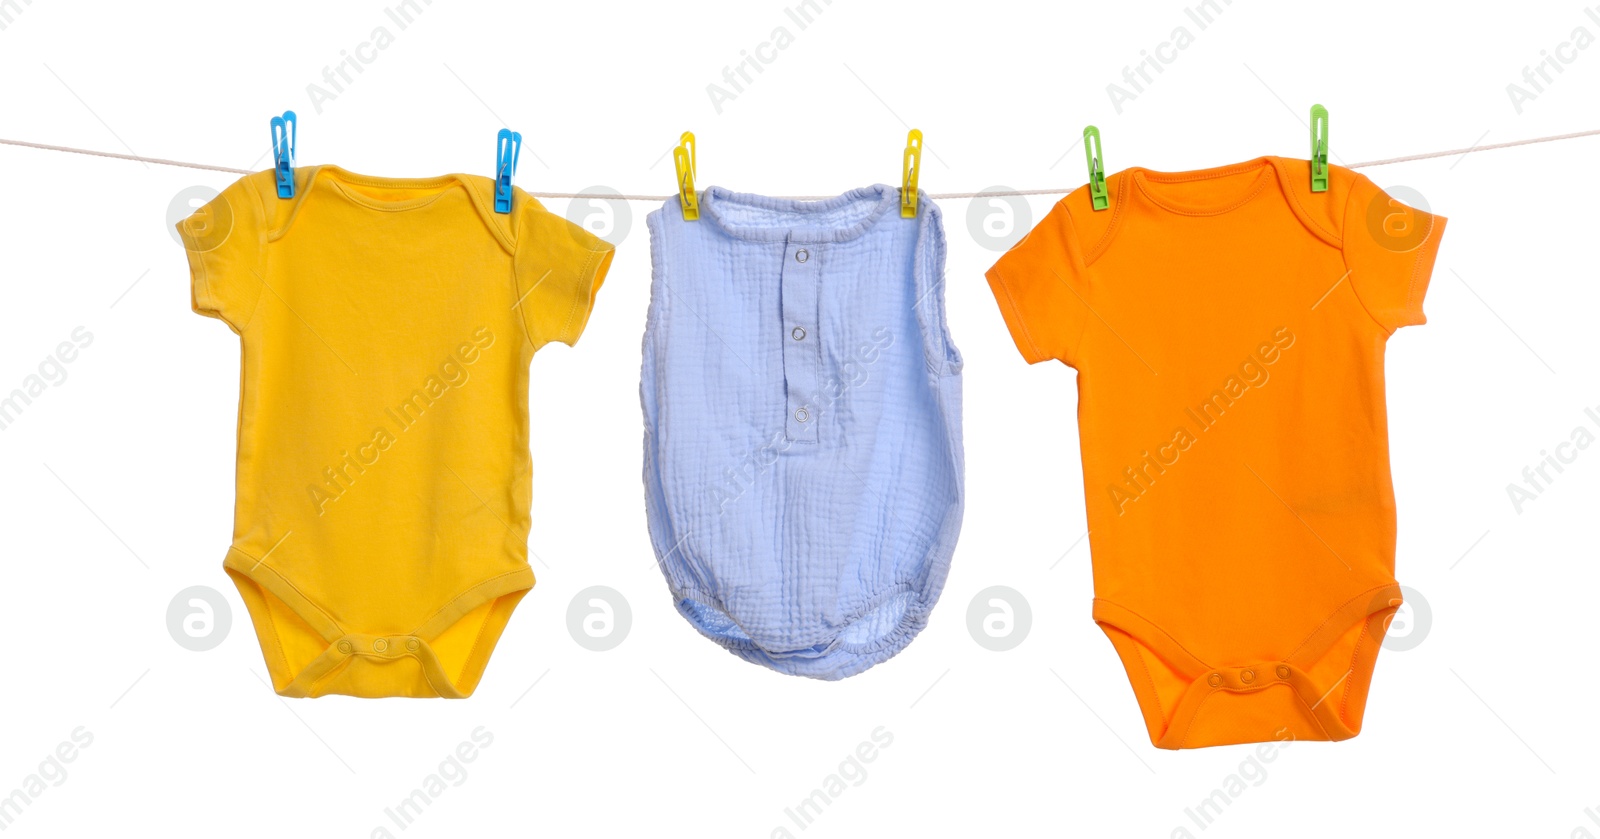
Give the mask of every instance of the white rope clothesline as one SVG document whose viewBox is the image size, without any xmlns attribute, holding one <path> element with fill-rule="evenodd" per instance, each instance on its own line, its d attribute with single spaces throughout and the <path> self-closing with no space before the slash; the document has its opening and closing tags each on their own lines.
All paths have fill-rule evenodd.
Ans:
<svg viewBox="0 0 1600 839">
<path fill-rule="evenodd" d="M 151 164 L 237 174 L 251 174 L 253 170 L 93 150 L 0 138 L 0 145 L 5 145 L 133 161 Z M 1455 149 L 1355 163 L 1345 167 L 1352 169 L 1380 166 L 1549 142 L 1600 135 L 1600 129 Z M 977 192 L 945 193 L 930 193 L 929 197 L 936 200 L 966 199 L 995 196 L 1021 196 L 1067 194 L 1073 191 L 1075 187 L 1054 189 L 1000 190 Z M 635 201 L 662 201 L 672 198 L 676 194 L 646 195 L 642 194 L 600 195 L 592 193 L 572 193 L 527 191 L 530 195 L 540 198 L 598 198 Z M 798 200 L 813 200 L 831 196 L 781 196 Z"/>
</svg>

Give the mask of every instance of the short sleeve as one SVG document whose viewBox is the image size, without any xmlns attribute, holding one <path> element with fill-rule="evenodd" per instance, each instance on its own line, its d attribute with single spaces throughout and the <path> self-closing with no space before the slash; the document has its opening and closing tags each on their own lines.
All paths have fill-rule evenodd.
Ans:
<svg viewBox="0 0 1600 839">
<path fill-rule="evenodd" d="M 191 306 L 196 313 L 225 320 L 237 333 L 249 323 L 263 286 L 264 212 L 254 176 L 248 176 L 237 181 L 176 226 L 187 255 L 191 276 Z"/>
<path fill-rule="evenodd" d="M 1353 289 L 1372 317 L 1385 331 L 1391 333 L 1400 327 L 1425 323 L 1423 305 L 1447 219 L 1403 203 L 1363 176 L 1357 176 L 1348 197 L 1342 234 L 1342 248 Z"/>
<path fill-rule="evenodd" d="M 1071 365 L 1073 351 L 1083 331 L 1087 270 L 1066 202 L 1061 201 L 1020 241 L 1001 257 L 985 274 L 1013 339 L 1027 362 L 1033 364 L 1053 358 Z"/>
<path fill-rule="evenodd" d="M 614 254 L 613 246 L 582 227 L 550 212 L 532 198 L 523 198 L 514 263 L 519 308 L 535 351 L 551 340 L 574 346 L 583 331 Z"/>
</svg>

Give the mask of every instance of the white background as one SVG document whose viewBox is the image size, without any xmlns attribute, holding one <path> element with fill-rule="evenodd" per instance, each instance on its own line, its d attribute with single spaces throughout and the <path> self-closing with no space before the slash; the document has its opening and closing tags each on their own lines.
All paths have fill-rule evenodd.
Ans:
<svg viewBox="0 0 1600 839">
<path fill-rule="evenodd" d="M 222 323 L 191 314 L 184 257 L 168 228 L 173 198 L 195 185 L 222 189 L 234 176 L 0 145 L 0 394 L 20 385 L 80 325 L 94 340 L 0 437 L 0 637 L 4 704 L 0 796 L 21 784 L 80 725 L 94 739 L 7 828 L 7 835 L 366 836 L 377 826 L 405 836 L 536 835 L 866 836 L 871 835 L 1274 836 L 1599 834 L 1600 772 L 1594 766 L 1596 530 L 1600 448 L 1584 453 L 1518 514 L 1505 489 L 1578 427 L 1600 401 L 1594 225 L 1599 137 L 1365 169 L 1383 187 L 1409 186 L 1451 221 L 1426 306 L 1430 322 L 1390 341 L 1388 394 L 1400 530 L 1397 576 L 1432 619 L 1407 609 L 1393 629 L 1415 647 L 1381 655 L 1362 736 L 1343 744 L 1299 743 L 1283 751 L 1204 829 L 1184 815 L 1241 768 L 1251 746 L 1167 753 L 1150 747 L 1120 663 L 1091 618 L 1072 370 L 1021 362 L 981 276 L 997 255 L 967 231 L 968 201 L 947 200 L 949 326 L 966 357 L 968 510 L 948 586 L 927 630 L 898 658 L 840 684 L 785 677 L 739 661 L 698 636 L 673 610 L 645 533 L 637 370 L 649 274 L 645 203 L 630 203 L 631 224 L 580 347 L 548 349 L 533 362 L 535 588 L 516 613 L 475 696 L 465 701 L 282 700 L 272 693 L 242 604 L 220 567 L 230 534 L 239 344 Z M 776 3 L 430 4 L 401 32 L 378 3 L 103 3 L 9 0 L 0 32 L 0 137 L 240 167 L 267 168 L 268 117 L 291 107 L 301 114 L 300 159 L 390 177 L 490 171 L 494 132 L 506 124 L 527 138 L 517 183 L 530 190 L 671 191 L 670 147 L 684 128 L 699 134 L 701 183 L 772 194 L 826 194 L 897 179 L 906 128 L 926 131 L 925 190 L 1073 187 L 1084 181 L 1080 128 L 1100 125 L 1110 168 L 1200 169 L 1269 154 L 1305 156 L 1309 105 L 1330 107 L 1335 161 L 1345 163 L 1600 128 L 1600 45 L 1583 49 L 1519 115 L 1505 88 L 1581 27 L 1600 33 L 1579 3 L 1519 3 L 1506 12 L 1456 3 L 1273 4 L 1235 0 L 1202 31 L 1177 4 L 986 3 L 970 7 L 835 0 L 802 32 Z M 632 632 L 611 652 L 584 650 L 567 631 L 568 602 L 590 585 L 611 586 L 632 605 Z M 169 601 L 194 584 L 216 588 L 232 606 L 232 632 L 210 652 L 182 649 L 165 627 Z M 1011 586 L 1031 604 L 1032 631 L 1015 650 L 991 653 L 972 639 L 966 613 L 975 593 Z M 481 725 L 493 740 L 404 832 L 385 816 Z M 804 831 L 785 816 L 881 725 L 894 740 Z M 718 115 L 705 89 L 781 25 L 795 40 Z M 1118 114 L 1105 88 L 1182 25 L 1194 41 Z M 382 25 L 395 40 L 319 112 L 306 89 Z M 1041 217 L 1054 197 L 1040 197 L 1019 230 Z"/>
</svg>

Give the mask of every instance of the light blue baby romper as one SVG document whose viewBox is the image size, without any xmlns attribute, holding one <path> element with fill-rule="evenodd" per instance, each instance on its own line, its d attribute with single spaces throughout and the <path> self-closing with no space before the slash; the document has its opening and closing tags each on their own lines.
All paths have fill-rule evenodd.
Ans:
<svg viewBox="0 0 1600 839">
<path fill-rule="evenodd" d="M 712 187 L 703 193 L 698 221 L 684 221 L 676 197 L 648 216 L 654 275 L 640 378 L 645 430 L 644 475 L 650 536 L 678 610 L 702 633 L 740 657 L 784 673 L 829 680 L 849 677 L 897 654 L 924 626 L 945 582 L 964 510 L 960 356 L 946 328 L 943 289 L 945 245 L 940 210 L 922 193 L 914 220 L 900 217 L 898 188 L 876 185 L 817 202 L 776 199 Z"/>
</svg>

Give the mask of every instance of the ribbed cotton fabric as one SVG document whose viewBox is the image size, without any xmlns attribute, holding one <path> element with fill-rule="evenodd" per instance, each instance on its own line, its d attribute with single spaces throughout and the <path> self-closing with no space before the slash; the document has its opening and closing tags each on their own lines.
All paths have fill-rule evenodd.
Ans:
<svg viewBox="0 0 1600 839">
<path fill-rule="evenodd" d="M 643 349 L 644 478 L 651 539 L 677 608 L 700 632 L 742 658 L 784 673 L 829 680 L 849 677 L 897 654 L 925 625 L 945 582 L 963 511 L 960 355 L 947 333 L 943 297 L 945 246 L 940 210 L 922 193 L 916 219 L 900 218 L 898 189 L 879 184 L 820 201 L 776 199 L 712 187 L 702 194 L 700 220 L 685 222 L 675 198 L 648 216 L 653 264 L 651 301 Z"/>
</svg>

